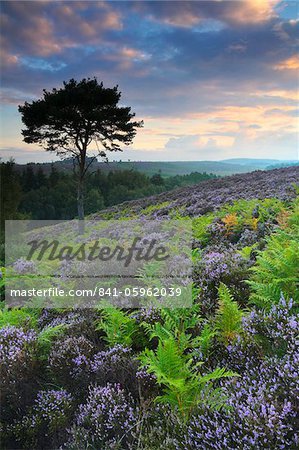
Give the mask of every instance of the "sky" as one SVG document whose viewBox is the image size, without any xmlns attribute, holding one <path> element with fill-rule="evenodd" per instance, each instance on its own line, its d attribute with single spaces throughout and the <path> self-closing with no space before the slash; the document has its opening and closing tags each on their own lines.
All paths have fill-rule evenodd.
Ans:
<svg viewBox="0 0 299 450">
<path fill-rule="evenodd" d="M 298 85 L 299 63 L 298 49 L 299 37 L 298 1 L 256 0 L 228 1 L 43 1 L 1 1 L 1 8 L 1 143 L 1 154 L 4 159 L 12 157 L 19 163 L 51 161 L 57 159 L 55 154 L 47 152 L 35 145 L 22 143 L 21 129 L 22 125 L 17 105 L 40 98 L 43 89 L 61 88 L 63 80 L 95 77 L 107 87 L 118 85 L 122 93 L 122 104 L 132 107 L 138 120 L 144 119 L 144 128 L 139 129 L 132 145 L 125 147 L 123 153 L 112 154 L 109 159 L 163 161 L 196 160 L 217 160 L 232 158 L 298 159 Z M 91 145 L 90 154 L 94 153 Z"/>
</svg>

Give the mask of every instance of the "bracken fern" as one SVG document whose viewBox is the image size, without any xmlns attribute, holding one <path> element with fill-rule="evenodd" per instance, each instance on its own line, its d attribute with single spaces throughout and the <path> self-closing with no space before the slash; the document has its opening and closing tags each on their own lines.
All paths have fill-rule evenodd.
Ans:
<svg viewBox="0 0 299 450">
<path fill-rule="evenodd" d="M 216 310 L 215 327 L 221 340 L 226 344 L 228 344 L 235 339 L 240 332 L 241 328 L 243 313 L 238 304 L 233 298 L 228 287 L 221 283 L 218 290 L 219 300 L 219 306 L 217 312 Z"/>
</svg>

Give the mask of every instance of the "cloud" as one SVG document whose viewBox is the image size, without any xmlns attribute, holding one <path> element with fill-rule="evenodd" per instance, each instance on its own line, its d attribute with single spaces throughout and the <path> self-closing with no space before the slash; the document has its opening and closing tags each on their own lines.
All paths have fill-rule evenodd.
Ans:
<svg viewBox="0 0 299 450">
<path fill-rule="evenodd" d="M 10 53 L 6 51 L 5 52 L 4 48 L 1 54 L 1 70 L 3 71 L 8 69 L 9 71 L 12 67 L 12 69 L 20 62 L 18 56 Z"/>
<path fill-rule="evenodd" d="M 234 22 L 225 28 L 209 29 L 199 32 L 196 27 L 182 28 L 153 25 L 147 18 L 150 10 L 162 20 L 166 15 L 176 14 L 180 11 L 199 11 L 210 20 L 218 21 L 234 12 L 235 16 L 249 9 L 263 11 L 265 1 L 259 7 L 257 2 L 226 2 L 143 2 L 122 4 L 118 3 L 90 2 L 25 2 L 28 6 L 24 7 L 24 2 L 6 2 L 3 15 L 7 24 L 4 28 L 7 60 L 15 63 L 3 70 L 3 87 L 27 90 L 30 95 L 37 95 L 44 87 L 49 88 L 71 77 L 96 76 L 105 81 L 121 84 L 135 102 L 145 102 L 153 114 L 159 114 L 163 104 L 173 110 L 172 103 L 181 104 L 188 103 L 192 104 L 193 98 L 185 99 L 189 94 L 190 86 L 201 96 L 200 87 L 206 84 L 218 85 L 218 91 L 232 91 L 235 85 L 241 91 L 244 85 L 262 82 L 276 88 L 280 87 L 282 71 L 272 69 L 293 54 L 291 42 L 282 38 L 275 28 L 278 23 L 273 14 L 269 14 L 269 20 L 262 24 L 258 20 L 238 27 Z M 295 73 L 285 81 L 290 84 L 294 82 Z M 284 33 L 291 33 L 286 27 Z M 38 74 L 40 70 L 44 71 L 43 75 Z M 149 99 L 154 100 L 148 106 Z M 32 78 L 36 81 L 33 87 Z"/>
<path fill-rule="evenodd" d="M 47 57 L 53 55 L 59 55 L 66 49 L 80 47 L 85 44 L 99 44 L 102 40 L 103 34 L 108 31 L 121 29 L 122 25 L 120 12 L 112 9 L 108 3 L 102 2 L 60 2 L 38 1 L 19 1 L 9 2 L 5 1 L 3 5 L 1 17 L 1 27 L 3 39 L 3 47 L 12 52 L 21 53 L 27 56 Z"/>
<path fill-rule="evenodd" d="M 275 11 L 275 7 L 279 2 L 279 0 L 274 1 L 264 0 L 241 0 L 231 1 L 221 0 L 219 1 L 205 1 L 201 2 L 187 1 L 165 2 L 155 2 L 149 1 L 135 2 L 135 10 L 146 15 L 150 18 L 170 25 L 184 28 L 193 27 L 209 19 L 217 20 L 232 25 L 239 25 L 257 23 L 263 23 L 277 16 Z"/>
<path fill-rule="evenodd" d="M 208 144 L 211 154 L 218 154 L 220 148 L 233 149 L 232 140 L 247 139 L 251 146 L 257 146 L 262 132 L 271 142 L 271 134 L 276 130 L 287 135 L 295 130 L 295 111 L 298 99 L 297 86 L 298 59 L 296 52 L 299 24 L 297 20 L 280 16 L 281 7 L 278 1 L 244 1 L 174 2 L 97 2 L 83 1 L 69 2 L 35 1 L 2 2 L 2 93 L 5 107 L 12 106 L 18 116 L 16 105 L 40 96 L 43 88 L 49 89 L 61 86 L 63 80 L 95 76 L 109 86 L 118 84 L 123 93 L 122 102 L 131 106 L 139 118 L 145 118 L 145 128 L 138 132 L 132 151 L 136 152 L 137 148 L 171 156 L 168 140 L 179 150 L 180 144 L 185 143 L 187 148 L 205 151 Z M 15 137 L 19 132 L 19 125 L 14 128 Z M 200 136 L 200 141 L 193 142 L 194 136 Z"/>
<path fill-rule="evenodd" d="M 296 54 L 280 62 L 276 65 L 275 64 L 274 69 L 279 70 L 296 70 L 298 76 L 299 62 L 299 56 Z"/>
<path fill-rule="evenodd" d="M 55 161 L 59 159 L 54 154 L 38 149 L 33 150 L 29 148 L 23 147 L 5 147 L 1 149 L 1 158 L 5 161 L 10 159 L 14 159 L 17 163 L 24 164 L 31 162 L 50 162 Z"/>
<path fill-rule="evenodd" d="M 260 125 L 256 124 L 252 124 L 248 125 L 249 128 L 256 129 L 261 129 L 262 127 Z"/>
<path fill-rule="evenodd" d="M 267 117 L 272 116 L 276 116 L 281 117 L 282 115 L 294 117 L 298 117 L 298 114 L 299 110 L 295 108 L 290 107 L 285 109 L 277 108 L 269 109 L 264 112 L 264 116 Z"/>
</svg>

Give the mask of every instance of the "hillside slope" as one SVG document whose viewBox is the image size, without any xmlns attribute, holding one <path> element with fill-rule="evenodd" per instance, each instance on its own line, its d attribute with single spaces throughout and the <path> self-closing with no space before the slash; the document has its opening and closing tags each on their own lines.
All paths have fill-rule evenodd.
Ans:
<svg viewBox="0 0 299 450">
<path fill-rule="evenodd" d="M 53 449 L 75 450 L 79 449 L 166 450 L 237 450 L 243 442 L 242 450 L 298 450 L 298 416 L 299 250 L 299 197 L 294 183 L 299 182 L 299 167 L 222 178 L 139 201 L 128 202 L 100 213 L 94 217 L 122 219 L 117 224 L 103 221 L 86 228 L 84 236 L 78 236 L 76 223 L 69 221 L 60 223 L 50 230 L 46 227 L 24 234 L 21 242 L 13 235 L 13 248 L 23 250 L 23 243 L 48 236 L 55 236 L 63 246 L 60 256 L 41 261 L 38 254 L 31 260 L 17 257 L 3 272 L 7 290 L 12 279 L 14 288 L 22 281 L 42 292 L 44 281 L 39 272 L 41 265 L 49 270 L 49 283 L 64 295 L 47 294 L 45 307 L 39 294 L 30 296 L 28 306 L 22 294 L 20 299 L 25 308 L 8 308 L 3 301 L 0 307 L 0 366 L 2 377 L 1 416 L 2 448 L 26 450 Z M 143 243 L 156 242 L 175 252 L 173 258 L 164 261 L 144 258 L 145 262 L 130 279 L 114 276 L 121 252 L 132 248 L 138 230 Z M 86 243 L 89 249 L 121 249 L 116 259 L 94 266 L 85 250 Z M 157 232 L 125 219 L 138 217 L 145 226 L 148 218 L 158 218 L 163 215 L 182 219 L 178 224 L 170 222 L 170 228 L 156 220 Z M 190 246 L 180 245 L 180 232 L 191 238 L 186 229 L 192 224 L 192 279 L 185 279 L 186 267 L 190 266 Z M 201 216 L 185 220 L 184 214 Z M 176 275 L 182 276 L 181 284 L 176 281 Z M 72 252 L 78 259 L 70 259 Z"/>
<path fill-rule="evenodd" d="M 293 167 L 285 168 L 268 171 L 257 171 L 244 174 L 239 174 L 218 179 L 206 181 L 196 185 L 176 189 L 172 191 L 134 201 L 126 202 L 95 214 L 93 217 L 104 217 L 108 215 L 116 217 L 126 214 L 125 212 L 142 214 L 142 210 L 148 209 L 147 213 L 155 217 L 159 216 L 168 215 L 170 211 L 177 210 L 182 214 L 193 216 L 198 216 L 214 210 L 221 206 L 222 204 L 243 198 L 247 199 L 275 197 L 281 199 L 286 199 L 294 196 L 294 191 L 293 184 L 299 184 L 299 167 L 295 166 Z"/>
</svg>

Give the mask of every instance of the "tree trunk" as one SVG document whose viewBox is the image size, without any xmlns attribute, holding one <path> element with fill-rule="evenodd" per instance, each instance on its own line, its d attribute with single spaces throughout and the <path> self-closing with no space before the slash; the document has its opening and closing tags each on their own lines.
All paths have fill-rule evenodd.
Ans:
<svg viewBox="0 0 299 450">
<path fill-rule="evenodd" d="M 80 179 L 78 182 L 77 193 L 77 200 L 78 218 L 80 220 L 84 220 L 84 209 L 83 190 L 83 180 Z"/>
<path fill-rule="evenodd" d="M 84 145 L 83 148 L 79 149 L 80 150 L 80 154 L 77 159 L 78 165 L 78 174 L 77 195 L 77 199 L 78 219 L 78 231 L 79 235 L 84 233 L 84 178 L 85 174 L 86 152 L 86 145 Z"/>
<path fill-rule="evenodd" d="M 83 179 L 80 177 L 78 181 L 77 192 L 77 199 L 78 219 L 78 233 L 83 235 L 84 231 L 84 207 L 83 188 Z"/>
</svg>

